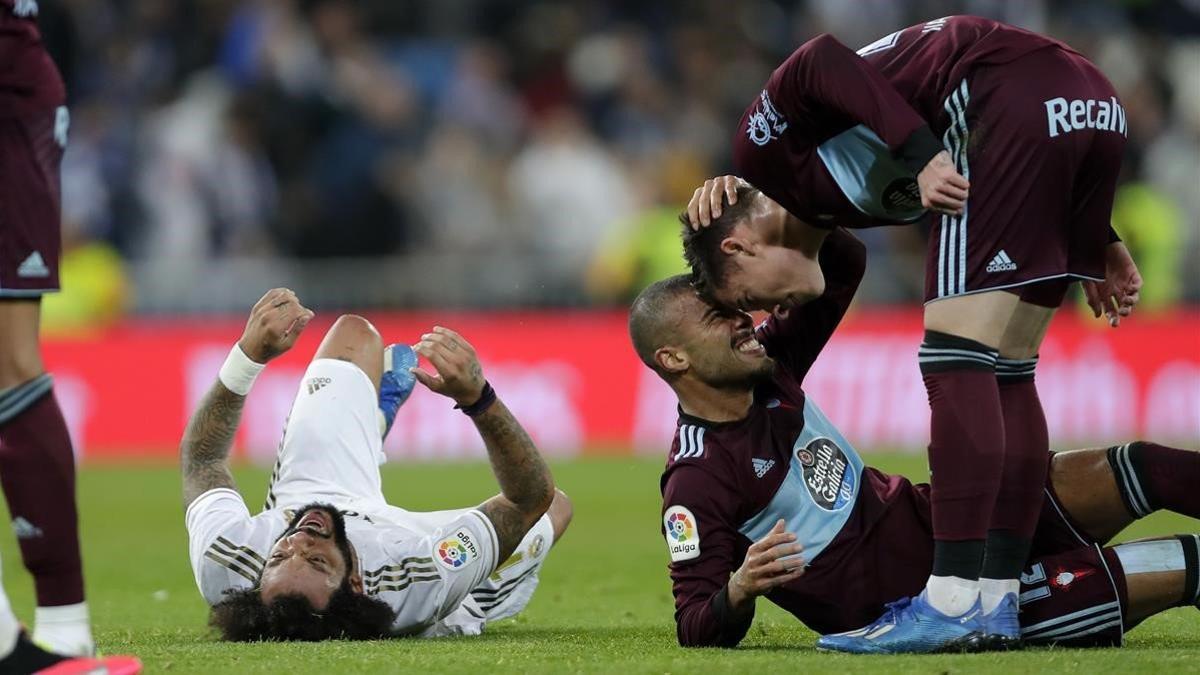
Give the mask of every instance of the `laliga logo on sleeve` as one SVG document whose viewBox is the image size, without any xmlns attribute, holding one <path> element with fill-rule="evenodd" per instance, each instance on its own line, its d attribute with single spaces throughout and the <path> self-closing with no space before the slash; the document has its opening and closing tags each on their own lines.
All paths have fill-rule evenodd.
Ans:
<svg viewBox="0 0 1200 675">
<path fill-rule="evenodd" d="M 472 539 L 470 533 L 463 529 L 459 529 L 454 535 L 439 542 L 435 548 L 438 558 L 442 565 L 452 570 L 459 570 L 473 562 L 479 557 L 479 552 Z"/>
<path fill-rule="evenodd" d="M 673 562 L 677 562 L 697 558 L 700 553 L 700 537 L 695 516 L 684 506 L 671 506 L 664 514 L 664 524 L 668 548 Z"/>
</svg>

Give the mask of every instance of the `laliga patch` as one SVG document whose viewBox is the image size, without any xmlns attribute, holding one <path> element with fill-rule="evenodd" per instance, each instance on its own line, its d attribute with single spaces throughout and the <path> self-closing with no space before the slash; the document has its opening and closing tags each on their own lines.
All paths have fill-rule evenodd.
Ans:
<svg viewBox="0 0 1200 675">
<path fill-rule="evenodd" d="M 480 557 L 480 553 L 471 533 L 464 528 L 460 528 L 452 535 L 442 540 L 435 545 L 434 550 L 436 557 L 443 566 L 453 571 L 458 571 L 473 563 Z"/>
<path fill-rule="evenodd" d="M 666 539 L 672 562 L 678 562 L 694 559 L 700 555 L 700 538 L 697 520 L 690 510 L 682 506 L 670 506 L 664 514 L 664 526 L 666 534 Z"/>
</svg>

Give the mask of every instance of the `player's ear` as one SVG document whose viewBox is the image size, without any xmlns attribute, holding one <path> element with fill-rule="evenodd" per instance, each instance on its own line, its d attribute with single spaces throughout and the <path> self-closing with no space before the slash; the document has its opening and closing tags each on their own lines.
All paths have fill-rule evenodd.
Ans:
<svg viewBox="0 0 1200 675">
<path fill-rule="evenodd" d="M 357 594 L 364 594 L 364 584 L 361 575 L 356 571 L 350 574 L 347 579 L 352 591 Z"/>
<path fill-rule="evenodd" d="M 733 256 L 741 254 L 754 255 L 752 244 L 746 239 L 740 237 L 730 236 L 722 240 L 720 244 L 720 250 L 726 255 Z"/>
<path fill-rule="evenodd" d="M 682 373 L 686 371 L 690 364 L 686 352 L 674 347 L 662 347 L 655 351 L 654 357 L 655 361 L 658 365 L 660 370 L 665 373 Z"/>
</svg>

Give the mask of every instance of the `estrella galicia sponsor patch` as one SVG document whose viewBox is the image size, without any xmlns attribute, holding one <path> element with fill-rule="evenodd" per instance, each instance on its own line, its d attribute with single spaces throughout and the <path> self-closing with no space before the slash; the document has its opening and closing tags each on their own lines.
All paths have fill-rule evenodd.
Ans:
<svg viewBox="0 0 1200 675">
<path fill-rule="evenodd" d="M 796 457 L 802 468 L 805 488 L 817 506 L 828 511 L 836 511 L 853 501 L 858 476 L 852 469 L 846 454 L 833 440 L 819 436 L 804 447 L 796 450 Z"/>
<path fill-rule="evenodd" d="M 471 533 L 464 528 L 460 528 L 450 536 L 439 541 L 434 547 L 434 551 L 439 562 L 445 567 L 453 571 L 461 570 L 471 564 L 480 557 L 480 552 Z"/>
<path fill-rule="evenodd" d="M 672 562 L 678 562 L 693 559 L 700 555 L 700 538 L 697 520 L 690 510 L 682 506 L 675 505 L 668 508 L 664 514 L 664 526 L 666 534 L 666 539 Z"/>
</svg>

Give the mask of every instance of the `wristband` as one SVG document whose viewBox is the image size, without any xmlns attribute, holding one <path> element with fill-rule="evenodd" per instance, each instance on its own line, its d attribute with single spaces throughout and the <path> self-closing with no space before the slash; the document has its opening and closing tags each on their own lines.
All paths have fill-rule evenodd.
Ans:
<svg viewBox="0 0 1200 675">
<path fill-rule="evenodd" d="M 266 364 L 253 361 L 244 353 L 239 344 L 235 343 L 219 372 L 219 380 L 230 392 L 244 397 L 249 391 L 255 380 Z"/>
<path fill-rule="evenodd" d="M 465 406 L 461 404 L 454 406 L 468 416 L 474 418 L 486 412 L 497 400 L 497 395 L 494 389 L 486 380 L 485 384 L 480 396 L 475 403 Z"/>
</svg>

